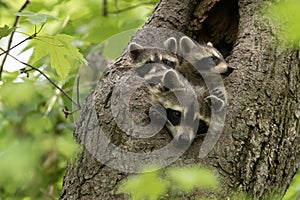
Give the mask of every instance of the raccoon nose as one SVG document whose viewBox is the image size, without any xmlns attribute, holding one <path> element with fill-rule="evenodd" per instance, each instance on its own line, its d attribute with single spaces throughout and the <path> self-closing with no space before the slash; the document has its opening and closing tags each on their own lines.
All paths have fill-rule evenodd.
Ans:
<svg viewBox="0 0 300 200">
<path fill-rule="evenodd" d="M 235 69 L 234 67 L 228 66 L 227 67 L 227 71 L 223 73 L 220 74 L 227 76 L 231 74 Z"/>
<path fill-rule="evenodd" d="M 181 147 L 187 147 L 189 145 L 190 141 L 190 139 L 188 135 L 186 134 L 181 134 L 178 138 L 178 142 Z"/>
<path fill-rule="evenodd" d="M 228 72 L 229 74 L 233 72 L 235 69 L 234 67 L 228 66 Z"/>
</svg>

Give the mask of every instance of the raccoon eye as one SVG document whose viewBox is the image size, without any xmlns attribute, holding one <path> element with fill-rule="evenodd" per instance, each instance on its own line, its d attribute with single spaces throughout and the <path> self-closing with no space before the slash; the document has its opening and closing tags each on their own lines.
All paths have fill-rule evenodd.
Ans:
<svg viewBox="0 0 300 200">
<path fill-rule="evenodd" d="M 208 130 L 209 127 L 208 126 L 206 122 L 200 119 L 199 120 L 199 121 L 197 133 L 198 137 L 200 135 L 206 134 Z"/>
<path fill-rule="evenodd" d="M 212 56 L 210 57 L 217 66 L 220 62 L 220 58 L 219 58 L 215 56 Z"/>
<path fill-rule="evenodd" d="M 151 60 L 147 60 L 145 63 L 146 64 L 148 64 L 155 63 Z"/>
<path fill-rule="evenodd" d="M 176 64 L 177 63 L 166 59 L 163 59 L 162 62 L 168 66 L 172 68 L 174 68 Z"/>
<path fill-rule="evenodd" d="M 177 118 L 180 118 L 181 116 L 181 112 L 177 111 L 173 111 L 173 115 Z"/>
<path fill-rule="evenodd" d="M 170 109 L 166 109 L 167 117 L 170 122 L 175 126 L 180 124 L 181 118 L 181 112 L 174 110 Z"/>
</svg>

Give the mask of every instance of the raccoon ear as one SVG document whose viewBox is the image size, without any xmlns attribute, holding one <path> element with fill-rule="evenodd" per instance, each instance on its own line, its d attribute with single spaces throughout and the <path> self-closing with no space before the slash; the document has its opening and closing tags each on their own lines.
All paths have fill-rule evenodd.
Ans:
<svg viewBox="0 0 300 200">
<path fill-rule="evenodd" d="M 181 84 L 179 78 L 178 73 L 177 75 L 176 71 L 172 70 L 168 70 L 163 76 L 162 83 L 163 83 L 164 91 L 166 91 L 180 87 Z"/>
<path fill-rule="evenodd" d="M 210 41 L 209 43 L 208 41 L 207 46 L 212 47 L 213 47 L 213 45 Z"/>
<path fill-rule="evenodd" d="M 170 52 L 175 53 L 177 52 L 177 42 L 175 38 L 173 37 L 171 37 L 167 39 L 164 43 L 165 48 Z"/>
<path fill-rule="evenodd" d="M 144 51 L 144 48 L 140 45 L 134 42 L 131 42 L 129 45 L 128 50 L 129 48 L 129 53 L 132 59 L 135 60 L 137 59 L 140 54 Z"/>
<path fill-rule="evenodd" d="M 192 49 L 195 47 L 196 47 L 196 45 L 189 37 L 185 36 L 183 36 L 180 40 L 180 53 L 185 54 L 189 53 L 191 50 Z"/>
</svg>

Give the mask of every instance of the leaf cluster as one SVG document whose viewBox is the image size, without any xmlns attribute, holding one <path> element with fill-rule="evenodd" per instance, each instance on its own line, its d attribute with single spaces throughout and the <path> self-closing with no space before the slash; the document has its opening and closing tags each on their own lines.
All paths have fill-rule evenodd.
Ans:
<svg viewBox="0 0 300 200">
<path fill-rule="evenodd" d="M 152 171 L 151 168 L 148 168 L 144 171 L 151 171 L 151 172 L 144 172 L 139 175 L 131 177 L 122 184 L 119 188 L 119 193 L 125 193 L 130 194 L 131 200 L 141 200 L 145 199 L 152 200 L 156 200 L 161 198 L 174 199 L 178 198 L 178 196 L 194 192 L 198 190 L 203 190 L 216 191 L 219 187 L 217 179 L 213 172 L 205 168 L 193 166 L 189 167 L 172 167 L 157 171 Z"/>
</svg>

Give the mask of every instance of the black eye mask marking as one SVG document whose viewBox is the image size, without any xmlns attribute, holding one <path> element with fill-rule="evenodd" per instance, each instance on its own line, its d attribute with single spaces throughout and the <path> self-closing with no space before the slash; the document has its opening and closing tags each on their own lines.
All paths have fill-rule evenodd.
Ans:
<svg viewBox="0 0 300 200">
<path fill-rule="evenodd" d="M 197 136 L 199 136 L 207 133 L 209 127 L 208 126 L 205 121 L 204 121 L 200 119 L 199 122 L 197 133 Z"/>
<path fill-rule="evenodd" d="M 139 66 L 135 68 L 134 69 L 137 74 L 142 77 L 143 77 L 147 74 L 149 73 L 152 68 L 152 66 L 148 66 L 143 65 Z M 145 63 L 147 64 L 151 63 L 149 62 L 150 63 Z"/>
<path fill-rule="evenodd" d="M 181 121 L 181 112 L 174 110 L 170 109 L 166 109 L 167 117 L 168 120 L 175 126 L 179 125 Z"/>
<path fill-rule="evenodd" d="M 215 56 L 212 56 L 210 57 L 217 66 L 221 61 L 221 59 Z"/>
<path fill-rule="evenodd" d="M 169 67 L 174 69 L 176 65 L 176 62 L 175 62 L 165 59 L 162 60 L 163 64 L 164 64 L 168 66 L 169 66 Z"/>
<path fill-rule="evenodd" d="M 203 58 L 199 60 L 196 62 L 196 66 L 195 66 L 198 70 L 203 71 L 207 71 L 215 67 L 215 64 L 211 57 L 205 57 L 207 58 Z"/>
<path fill-rule="evenodd" d="M 156 62 L 152 60 L 148 60 L 144 63 L 147 64 L 155 63 Z"/>
</svg>

